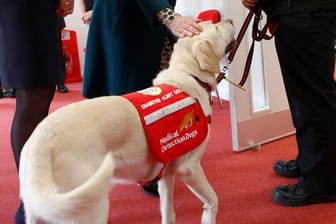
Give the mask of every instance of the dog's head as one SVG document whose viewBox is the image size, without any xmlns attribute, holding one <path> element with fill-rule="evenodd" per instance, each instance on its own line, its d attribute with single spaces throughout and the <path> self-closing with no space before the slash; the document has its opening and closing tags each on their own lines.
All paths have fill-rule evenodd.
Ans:
<svg viewBox="0 0 336 224">
<path fill-rule="evenodd" d="M 216 24 L 214 24 L 209 21 L 199 23 L 204 30 L 198 35 L 191 37 L 180 38 L 174 47 L 174 50 L 170 62 L 169 69 L 186 73 L 196 76 L 201 80 L 207 83 L 214 89 L 216 85 L 215 77 L 215 73 L 220 72 L 220 60 L 232 47 L 232 43 L 234 43 L 234 26 L 232 20 L 224 20 Z"/>
<path fill-rule="evenodd" d="M 203 31 L 199 36 L 195 36 L 195 40 L 192 46 L 191 51 L 195 57 L 199 64 L 201 69 L 208 71 L 212 73 L 217 73 L 220 69 L 219 65 L 219 61 L 221 57 L 230 51 L 235 43 L 234 38 L 234 31 L 235 33 L 233 22 L 232 20 L 225 20 L 217 24 L 213 24 L 210 22 L 203 22 L 199 24 L 203 27 Z"/>
</svg>

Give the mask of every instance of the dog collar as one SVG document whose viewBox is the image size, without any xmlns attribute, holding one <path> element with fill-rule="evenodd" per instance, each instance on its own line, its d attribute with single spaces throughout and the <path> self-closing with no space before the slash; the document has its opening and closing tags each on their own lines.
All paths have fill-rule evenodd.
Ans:
<svg viewBox="0 0 336 224">
<path fill-rule="evenodd" d="M 200 86 L 204 88 L 208 93 L 209 97 L 209 102 L 212 103 L 211 92 L 211 88 L 209 84 L 205 82 L 200 80 L 199 78 L 195 76 L 190 74 L 190 76 L 191 76 L 198 82 Z"/>
<path fill-rule="evenodd" d="M 191 75 L 203 88 L 207 90 L 207 92 L 211 92 L 211 88 L 209 84 L 201 80 L 197 77 L 193 75 Z"/>
</svg>

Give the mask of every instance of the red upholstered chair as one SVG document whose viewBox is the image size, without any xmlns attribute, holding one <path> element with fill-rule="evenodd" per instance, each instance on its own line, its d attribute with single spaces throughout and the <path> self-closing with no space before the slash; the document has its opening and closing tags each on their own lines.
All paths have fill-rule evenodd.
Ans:
<svg viewBox="0 0 336 224">
<path fill-rule="evenodd" d="M 211 23 L 216 23 L 220 21 L 221 19 L 220 12 L 218 10 L 214 9 L 211 9 L 207 10 L 200 12 L 197 18 L 202 20 L 203 21 L 207 21 L 209 20 L 213 22 Z M 216 93 L 220 107 L 223 108 L 223 104 L 220 98 L 219 94 L 218 89 L 216 89 Z"/>
</svg>

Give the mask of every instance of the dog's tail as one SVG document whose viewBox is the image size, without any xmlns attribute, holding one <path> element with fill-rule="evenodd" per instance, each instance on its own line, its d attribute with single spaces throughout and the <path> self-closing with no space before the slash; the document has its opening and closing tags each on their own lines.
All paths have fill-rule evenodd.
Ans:
<svg viewBox="0 0 336 224">
<path fill-rule="evenodd" d="M 67 192 L 61 193 L 63 192 L 58 193 L 54 185 L 52 173 L 48 178 L 48 175 L 36 179 L 30 178 L 30 181 L 22 180 L 21 180 L 21 196 L 25 206 L 34 214 L 45 220 L 60 220 L 60 224 L 67 218 L 76 216 L 76 214 L 80 214 L 93 208 L 96 206 L 98 201 L 102 199 L 102 197 L 107 197 L 109 190 L 114 168 L 114 162 L 110 151 L 105 157 L 96 173 L 81 185 Z M 38 173 L 33 172 L 35 176 Z"/>
</svg>

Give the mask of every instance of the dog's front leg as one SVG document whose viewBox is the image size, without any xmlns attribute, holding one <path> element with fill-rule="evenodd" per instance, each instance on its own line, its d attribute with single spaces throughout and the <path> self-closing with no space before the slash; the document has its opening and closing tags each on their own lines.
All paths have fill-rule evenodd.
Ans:
<svg viewBox="0 0 336 224">
<path fill-rule="evenodd" d="M 191 167 L 187 168 L 188 172 L 185 172 L 185 175 L 179 175 L 179 177 L 198 198 L 204 203 L 201 224 L 216 224 L 216 217 L 218 209 L 218 200 L 217 196 L 215 192 L 209 183 L 200 164 L 195 164 Z"/>
<path fill-rule="evenodd" d="M 160 197 L 160 208 L 161 214 L 162 224 L 174 224 L 176 223 L 175 219 L 174 202 L 174 186 L 175 182 L 174 180 L 174 176 L 168 175 L 170 176 L 163 176 L 158 183 L 158 189 Z"/>
<path fill-rule="evenodd" d="M 25 220 L 26 224 L 37 224 L 38 220 L 30 213 L 32 212 L 28 212 L 30 211 L 26 209 L 25 212 L 25 218 L 26 216 Z"/>
</svg>

